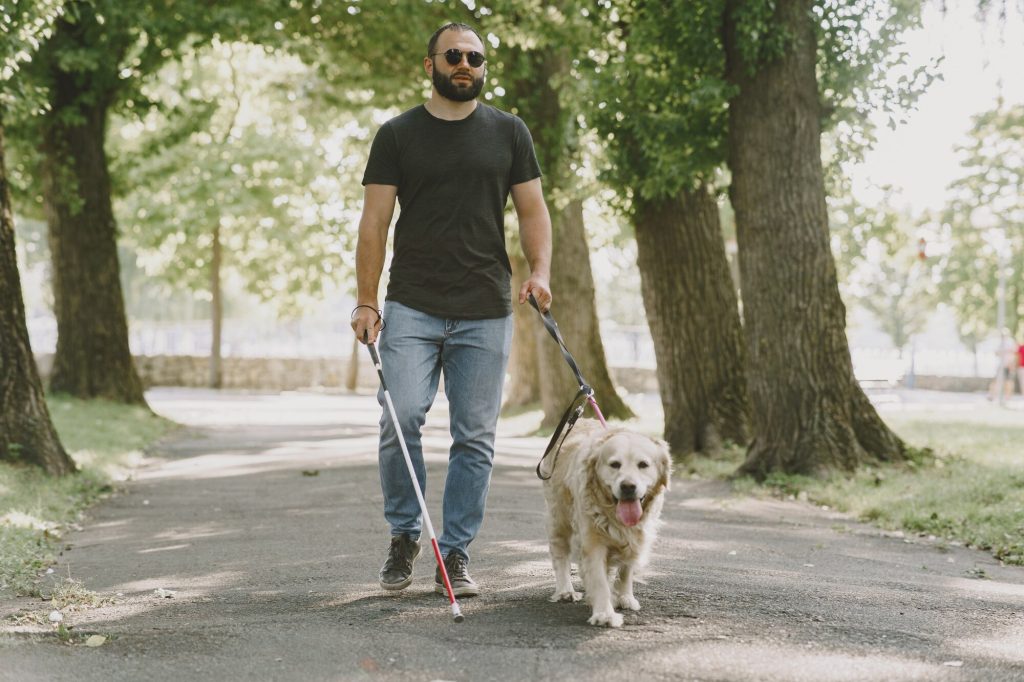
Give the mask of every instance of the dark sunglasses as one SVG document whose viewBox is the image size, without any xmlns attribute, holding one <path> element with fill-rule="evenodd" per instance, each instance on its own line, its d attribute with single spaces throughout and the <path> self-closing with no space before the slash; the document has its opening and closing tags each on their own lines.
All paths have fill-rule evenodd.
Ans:
<svg viewBox="0 0 1024 682">
<path fill-rule="evenodd" d="M 431 57 L 435 56 L 439 54 L 443 54 L 448 64 L 452 66 L 455 66 L 461 63 L 464 53 L 470 67 L 477 68 L 483 65 L 486 60 L 483 54 L 476 51 L 464 52 L 456 48 L 451 48 L 442 53 L 441 52 L 431 53 Z"/>
</svg>

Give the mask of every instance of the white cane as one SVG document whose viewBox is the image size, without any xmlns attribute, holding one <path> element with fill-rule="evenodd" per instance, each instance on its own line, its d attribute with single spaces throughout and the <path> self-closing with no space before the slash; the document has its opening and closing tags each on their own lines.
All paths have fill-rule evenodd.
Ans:
<svg viewBox="0 0 1024 682">
<path fill-rule="evenodd" d="M 418 481 L 411 457 L 408 450 L 394 406 L 383 375 L 381 362 L 375 344 L 368 342 L 368 332 L 364 332 L 364 339 L 377 372 L 384 394 L 386 404 L 391 417 L 421 511 L 425 528 L 432 545 L 435 557 L 449 597 L 453 618 L 456 623 L 462 623 L 464 618 L 454 594 L 430 519 L 426 505 Z"/>
</svg>

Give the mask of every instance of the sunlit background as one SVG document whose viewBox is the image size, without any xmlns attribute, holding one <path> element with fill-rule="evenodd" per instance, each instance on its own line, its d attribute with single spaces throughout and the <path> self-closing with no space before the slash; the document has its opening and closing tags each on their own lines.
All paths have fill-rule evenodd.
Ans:
<svg viewBox="0 0 1024 682">
<path fill-rule="evenodd" d="M 114 206 L 122 235 L 120 251 L 132 350 L 135 355 L 208 355 L 211 344 L 210 301 L 204 255 L 215 223 L 225 245 L 223 354 L 228 357 L 347 357 L 352 350 L 347 316 L 353 304 L 354 239 L 362 192 L 359 181 L 373 131 L 398 110 L 369 108 L 358 114 L 314 96 L 318 77 L 297 59 L 258 46 L 217 43 L 170 66 L 146 86 L 150 94 L 176 107 L 179 118 L 163 113 L 112 120 L 107 144 L 114 174 L 131 173 L 135 189 Z M 922 27 L 905 36 L 910 67 L 939 63 L 937 79 L 905 118 L 892 125 L 879 113 L 877 142 L 862 161 L 843 168 L 851 193 L 833 203 L 837 253 L 856 373 L 864 380 L 905 381 L 912 373 L 945 376 L 990 377 L 995 373 L 999 342 L 994 295 L 982 295 L 967 314 L 953 300 L 965 292 L 942 289 L 943 266 L 955 247 L 943 213 L 957 200 L 950 186 L 968 173 L 961 164 L 981 113 L 1024 104 L 1024 19 L 1014 4 L 1005 5 L 1006 17 L 979 17 L 973 2 L 926 6 Z M 645 323 L 635 251 L 625 222 L 598 192 L 585 206 L 604 345 L 612 365 L 654 368 L 653 346 Z M 33 350 L 40 355 L 53 352 L 56 341 L 44 223 L 17 216 L 19 253 Z M 894 217 L 903 240 L 894 249 L 863 239 L 855 258 L 839 249 L 851 202 Z M 1000 258 L 1020 260 L 1022 210 L 1017 196 L 1015 238 L 997 218 L 974 226 L 984 232 L 975 267 L 995 271 Z M 893 336 L 880 310 L 895 286 L 902 296 L 905 334 Z M 165 147 L 159 137 L 177 133 L 187 118 L 209 122 L 190 135 L 188 144 Z M 736 246 L 726 224 L 731 258 Z M 247 177 L 243 192 L 234 177 Z"/>
</svg>

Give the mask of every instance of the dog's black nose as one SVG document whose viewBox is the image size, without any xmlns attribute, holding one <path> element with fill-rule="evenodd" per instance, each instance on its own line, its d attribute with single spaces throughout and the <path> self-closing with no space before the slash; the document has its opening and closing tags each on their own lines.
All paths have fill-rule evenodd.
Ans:
<svg viewBox="0 0 1024 682">
<path fill-rule="evenodd" d="M 620 486 L 620 497 L 624 500 L 633 500 L 636 496 L 636 485 L 631 483 L 622 483 Z"/>
</svg>

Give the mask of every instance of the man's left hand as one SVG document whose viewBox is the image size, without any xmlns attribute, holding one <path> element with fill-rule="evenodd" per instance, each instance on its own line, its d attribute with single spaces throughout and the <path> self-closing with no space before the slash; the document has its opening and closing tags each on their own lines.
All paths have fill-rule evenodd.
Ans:
<svg viewBox="0 0 1024 682">
<path fill-rule="evenodd" d="M 542 312 L 546 312 L 550 307 L 552 300 L 552 296 L 548 279 L 539 275 L 531 275 L 523 284 L 519 293 L 519 300 L 520 304 L 524 303 L 528 300 L 528 296 L 532 293 L 538 304 Z"/>
</svg>

